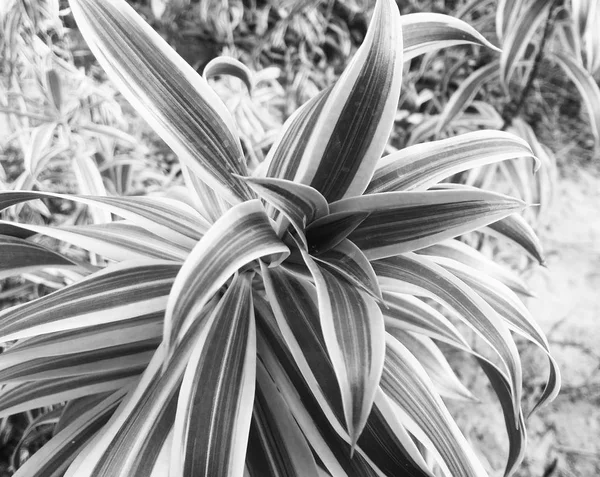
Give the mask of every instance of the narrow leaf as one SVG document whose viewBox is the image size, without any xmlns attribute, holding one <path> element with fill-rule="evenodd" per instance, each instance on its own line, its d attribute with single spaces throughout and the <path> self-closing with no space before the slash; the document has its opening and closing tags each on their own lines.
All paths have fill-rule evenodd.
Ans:
<svg viewBox="0 0 600 477">
<path fill-rule="evenodd" d="M 366 192 L 371 193 L 405 190 L 425 190 L 430 186 L 454 174 L 472 168 L 520 157 L 534 157 L 528 143 L 517 136 L 501 131 L 475 131 L 450 138 L 411 146 L 400 150 L 381 159 Z"/>
<path fill-rule="evenodd" d="M 255 329 L 251 293 L 251 276 L 237 276 L 212 314 L 195 344 L 183 377 L 175 418 L 170 474 L 186 477 L 199 476 L 240 476 L 243 471 L 254 396 L 256 357 Z"/>
<path fill-rule="evenodd" d="M 253 200 L 235 206 L 219 219 L 194 248 L 179 272 L 170 295 L 165 318 L 165 342 L 171 344 L 176 340 L 207 302 L 236 271 L 245 265 L 261 257 L 271 257 L 269 261 L 281 262 L 289 253 L 289 249 L 277 237 L 259 200 Z"/>
<path fill-rule="evenodd" d="M 119 90 L 160 135 L 187 166 L 232 204 L 251 198 L 248 188 L 230 173 L 247 175 L 241 147 L 233 120 L 225 106 L 203 78 L 196 73 L 124 0 L 72 0 L 70 4 L 79 28 L 91 50 Z"/>
<path fill-rule="evenodd" d="M 302 252 L 306 264 L 310 270 L 316 284 L 323 335 L 340 387 L 347 429 L 350 435 L 352 448 L 354 447 L 365 425 L 373 403 L 375 390 L 379 381 L 383 364 L 383 354 L 381 345 L 384 335 L 384 323 L 381 311 L 373 298 L 356 288 L 337 278 L 318 264 L 307 253 Z"/>
<path fill-rule="evenodd" d="M 338 213 L 359 214 L 370 214 L 347 238 L 354 242 L 369 259 L 378 259 L 423 248 L 448 238 L 454 237 L 487 225 L 523 208 L 524 204 L 517 200 L 503 195 L 474 189 L 472 190 L 409 192 L 393 192 L 367 195 L 336 202 L 330 205 L 331 215 L 315 222 L 314 226 L 323 224 Z"/>
<path fill-rule="evenodd" d="M 405 62 L 422 54 L 457 45 L 470 44 L 485 46 L 494 50 L 500 51 L 480 34 L 479 32 L 466 22 L 448 15 L 433 13 L 415 13 L 402 16 L 402 28 L 404 44 L 404 55 L 403 59 Z"/>
<path fill-rule="evenodd" d="M 520 214 L 512 214 L 504 218 L 487 226 L 494 235 L 503 237 L 517 244 L 543 266 L 545 262 L 541 243 L 534 230 Z"/>
</svg>

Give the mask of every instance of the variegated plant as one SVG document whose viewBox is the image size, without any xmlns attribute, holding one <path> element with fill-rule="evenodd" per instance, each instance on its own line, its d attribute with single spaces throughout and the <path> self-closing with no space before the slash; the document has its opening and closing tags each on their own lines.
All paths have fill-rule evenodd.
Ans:
<svg viewBox="0 0 600 477">
<path fill-rule="evenodd" d="M 394 0 L 378 0 L 364 44 L 336 84 L 307 102 L 287 122 L 263 164 L 249 171 L 230 113 L 209 86 L 122 0 L 71 0 L 72 11 L 91 49 L 114 83 L 180 157 L 189 192 L 188 203 L 157 197 L 97 197 L 14 191 L 0 193 L 1 209 L 33 199 L 62 198 L 100 207 L 124 219 L 101 225 L 51 227 L 2 221 L 2 276 L 50 267 L 65 267 L 81 278 L 62 290 L 0 313 L 0 340 L 13 343 L 0 356 L 0 416 L 65 402 L 53 438 L 17 471 L 16 477 L 157 476 L 485 476 L 486 472 L 446 408 L 443 399 L 473 399 L 443 356 L 438 343 L 472 354 L 488 376 L 502 406 L 511 446 L 505 473 L 511 475 L 523 457 L 525 442 L 521 363 L 511 331 L 527 337 L 547 354 L 550 364 L 549 380 L 538 406 L 554 398 L 559 389 L 559 376 L 544 336 L 516 294 L 528 293 L 524 283 L 454 237 L 497 221 L 527 206 L 521 201 L 495 193 L 440 182 L 451 174 L 480 165 L 533 154 L 525 141 L 505 132 L 483 131 L 409 148 L 380 159 L 396 115 L 404 60 L 430 50 L 464 42 L 487 44 L 479 34 L 462 22 L 439 15 L 400 16 Z M 82 266 L 34 241 L 41 234 L 81 247 L 108 260 L 106 267 Z M 471 348 L 461 333 L 463 323 L 482 338 L 477 350 Z"/>
</svg>

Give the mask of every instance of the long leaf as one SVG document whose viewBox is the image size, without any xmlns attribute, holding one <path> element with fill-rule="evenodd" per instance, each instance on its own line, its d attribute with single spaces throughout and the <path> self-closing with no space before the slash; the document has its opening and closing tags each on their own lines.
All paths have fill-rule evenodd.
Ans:
<svg viewBox="0 0 600 477">
<path fill-rule="evenodd" d="M 341 280 L 319 265 L 304 251 L 304 260 L 314 279 L 317 289 L 320 316 L 323 335 L 341 391 L 346 424 L 351 440 L 352 447 L 354 447 L 365 425 L 373 403 L 375 390 L 379 381 L 383 364 L 383 353 L 380 345 L 384 335 L 384 323 L 381 311 L 372 297 Z"/>
<path fill-rule="evenodd" d="M 251 198 L 251 194 L 243 182 L 233 177 L 231 173 L 246 175 L 246 169 L 240 144 L 232 118 L 225 106 L 203 78 L 196 73 L 124 0 L 72 0 L 70 4 L 79 28 L 91 50 L 119 90 L 160 135 L 187 166 L 232 204 Z"/>
<path fill-rule="evenodd" d="M 364 41 L 351 62 L 331 91 L 316 122 L 311 136 L 303 152 L 303 160 L 297 176 L 299 181 L 315 188 L 330 202 L 346 197 L 358 195 L 363 192 L 384 149 L 386 141 L 392 129 L 399 99 L 403 64 L 402 59 L 402 26 L 397 6 L 393 0 L 378 0 Z"/>
<path fill-rule="evenodd" d="M 132 319 L 164 310 L 167 303 L 167 297 L 180 266 L 176 264 L 160 262 L 135 262 L 110 267 L 87 277 L 81 281 L 50 294 L 22 305 L 5 310 L 0 313 L 0 340 L 5 341 L 55 332 Z"/>
<path fill-rule="evenodd" d="M 543 266 L 545 261 L 541 243 L 534 230 L 520 214 L 512 214 L 502 219 L 488 225 L 485 231 L 490 232 L 494 235 L 510 240 L 518 245 Z"/>
<path fill-rule="evenodd" d="M 25 462 L 14 475 L 18 477 L 62 477 L 68 466 L 73 461 L 77 454 L 106 423 L 128 390 L 126 386 L 108 396 L 92 408 L 82 413 L 67 426 L 55 434 L 53 438 Z"/>
<path fill-rule="evenodd" d="M 494 309 L 474 291 L 453 275 L 427 258 L 413 254 L 407 254 L 373 262 L 374 269 L 379 276 L 389 280 L 388 284 L 382 283 L 384 289 L 393 289 L 395 282 L 407 282 L 421 289 L 423 294 L 440 302 L 457 313 L 458 317 L 463 320 L 483 338 L 502 359 L 510 377 L 515 414 L 519 413 L 522 390 L 522 370 L 518 351 L 509 330 L 503 320 L 499 317 Z"/>
<path fill-rule="evenodd" d="M 546 0 L 533 0 L 524 3 L 524 7 L 514 19 L 514 24 L 510 25 L 505 35 L 503 43 L 503 48 L 500 59 L 500 77 L 506 91 L 508 91 L 508 86 L 519 61 L 523 60 L 523 56 L 536 31 L 547 16 L 551 3 Z"/>
<path fill-rule="evenodd" d="M 174 425 L 173 450 L 171 456 L 170 474 L 185 476 L 237 476 L 242 474 L 253 406 L 256 366 L 256 341 L 251 289 L 251 276 L 237 276 L 206 323 L 205 328 L 196 342 L 184 374 L 178 401 Z"/>
<path fill-rule="evenodd" d="M 525 141 L 515 135 L 500 131 L 478 131 L 460 135 L 447 139 L 411 146 L 400 150 L 381 159 L 366 192 L 371 193 L 406 190 L 425 190 L 431 185 L 454 174 L 472 168 L 510 159 L 533 156 L 531 149 Z"/>
<path fill-rule="evenodd" d="M 245 265 L 257 259 L 270 256 L 274 261 L 282 261 L 289 253 L 289 249 L 277 237 L 259 200 L 253 200 L 235 206 L 219 219 L 194 248 L 179 272 L 170 295 L 165 318 L 165 340 L 170 345 L 176 340 L 207 302 L 236 271 Z"/>
<path fill-rule="evenodd" d="M 267 372 L 262 364 L 257 362 L 257 385 L 246 460 L 250 477 L 300 477 L 306 475 L 318 475 L 317 465 L 310 448 L 298 425 L 272 379 Z"/>
<path fill-rule="evenodd" d="M 38 244 L 18 238 L 0 235 L 0 278 L 4 278 L 9 276 L 44 268 L 65 267 L 75 267 L 76 264 L 60 254 Z"/>
<path fill-rule="evenodd" d="M 415 13 L 402 16 L 402 28 L 404 44 L 404 55 L 403 59 L 405 62 L 419 55 L 447 47 L 465 44 L 474 44 L 488 47 L 497 51 L 501 51 L 483 37 L 479 32 L 466 22 L 448 15 L 433 13 Z"/>
<path fill-rule="evenodd" d="M 423 248 L 445 239 L 457 236 L 484 226 L 523 208 L 524 204 L 518 200 L 498 194 L 478 190 L 460 191 L 391 192 L 346 199 L 330 204 L 331 214 L 315 222 L 312 228 L 326 227 L 329 219 L 339 213 L 370 215 L 347 237 L 360 248 L 369 259 L 377 259 Z"/>
<path fill-rule="evenodd" d="M 156 197 L 95 197 L 28 191 L 1 191 L 0 196 L 0 210 L 28 201 L 36 199 L 52 198 L 70 200 L 89 205 L 101 207 L 114 213 L 140 226 L 161 237 L 181 245 L 193 247 L 210 225 L 193 209 L 180 201 Z"/>
<path fill-rule="evenodd" d="M 422 431 L 431 441 L 443 459 L 443 464 L 447 465 L 451 475 L 470 476 L 488 476 L 485 471 L 439 397 L 424 369 L 414 356 L 400 343 L 388 334 L 386 341 L 386 359 L 381 384 L 383 390 Z"/>
</svg>

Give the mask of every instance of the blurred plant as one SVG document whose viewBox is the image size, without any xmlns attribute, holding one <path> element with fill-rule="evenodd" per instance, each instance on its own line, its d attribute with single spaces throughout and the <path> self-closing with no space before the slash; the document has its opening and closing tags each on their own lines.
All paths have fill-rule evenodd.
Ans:
<svg viewBox="0 0 600 477">
<path fill-rule="evenodd" d="M 57 292 L 0 313 L 0 340 L 11 344 L 0 357 L 0 417 L 67 401 L 51 440 L 21 466 L 15 476 L 238 476 L 295 475 L 346 476 L 405 475 L 486 476 L 486 472 L 441 399 L 473 399 L 445 359 L 435 339 L 472 356 L 486 373 L 501 403 L 510 443 L 505 475 L 512 474 L 523 458 L 525 443 L 520 357 L 510 330 L 528 338 L 546 353 L 551 367 L 548 382 L 534 409 L 555 398 L 561 382 L 544 336 L 515 293 L 528 293 L 521 281 L 468 246 L 451 238 L 496 222 L 525 207 L 521 200 L 475 188 L 449 187 L 439 181 L 473 167 L 534 154 L 524 140 L 503 131 L 481 131 L 403 149 L 380 160 L 396 117 L 405 60 L 457 43 L 490 44 L 468 24 L 432 13 L 400 16 L 394 0 L 378 0 L 364 43 L 338 81 L 298 109 L 286 122 L 262 164 L 257 166 L 243 150 L 234 119 L 213 89 L 122 0 L 70 0 L 76 20 L 91 49 L 117 87 L 181 159 L 188 203 L 165 197 L 105 197 L 30 191 L 0 191 L 0 209 L 36 199 L 66 199 L 101 208 L 124 219 L 104 224 L 53 227 L 2 221 L 2 273 L 8 275 L 52 267 L 71 269 L 85 277 Z M 33 240 L 35 234 L 74 244 L 107 259 L 107 265 L 79 264 Z M 204 74 L 233 74 L 252 87 L 250 71 L 232 59 L 219 59 Z M 473 350 L 453 322 L 456 318 L 481 336 L 481 346 Z M 429 304 L 431 298 L 453 321 Z"/>
<path fill-rule="evenodd" d="M 431 91 L 430 100 L 419 110 L 424 112 L 404 144 L 415 144 L 432 137 L 452 136 L 458 133 L 492 127 L 507 130 L 527 140 L 533 147 L 542 167 L 537 174 L 525 158 L 485 167 L 457 176 L 453 180 L 467 184 L 487 187 L 492 185 L 499 190 L 520 197 L 527 202 L 541 205 L 526 212 L 525 219 L 530 224 L 535 225 L 545 221 L 544 211 L 548 210 L 556 178 L 556 167 L 553 153 L 537 140 L 528 111 L 528 104 L 544 102 L 540 89 L 549 84 L 544 78 L 551 70 L 549 62 L 559 65 L 576 85 L 588 110 L 591 129 L 598 145 L 599 133 L 600 91 L 592 76 L 598 69 L 598 45 L 600 34 L 590 23 L 600 12 L 596 2 L 548 0 L 501 0 L 497 1 L 469 1 L 457 6 L 454 14 L 485 32 L 494 32 L 503 50 L 495 56 L 476 47 L 468 47 L 443 55 L 432 54 L 421 62 L 420 69 L 413 73 L 412 79 L 422 92 Z M 411 114 L 405 112 L 404 119 Z M 453 92 L 452 85 L 458 85 Z"/>
<path fill-rule="evenodd" d="M 62 25 L 58 0 L 35 1 L 13 0 L 5 9 L 0 17 L 2 31 L 0 72 L 0 112 L 6 134 L 1 138 L 4 149 L 21 160 L 4 162 L 4 188 L 16 190 L 33 188 L 98 195 L 110 193 L 126 194 L 131 190 L 132 148 L 136 148 L 137 140 L 125 132 L 127 125 L 113 91 L 108 84 L 102 84 L 75 66 L 66 32 Z M 97 209 L 90 209 L 92 221 L 100 222 L 108 221 L 111 216 Z M 48 212 L 38 207 L 38 213 L 48 216 Z M 127 159 L 123 160 L 123 152 L 129 153 Z"/>
</svg>

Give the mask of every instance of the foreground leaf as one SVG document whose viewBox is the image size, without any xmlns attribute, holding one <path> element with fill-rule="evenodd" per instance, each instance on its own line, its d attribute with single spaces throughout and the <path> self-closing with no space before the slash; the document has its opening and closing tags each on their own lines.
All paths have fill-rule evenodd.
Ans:
<svg viewBox="0 0 600 477">
<path fill-rule="evenodd" d="M 175 418 L 170 470 L 171 474 L 186 477 L 207 476 L 242 476 L 253 405 L 256 365 L 256 344 L 253 308 L 251 294 L 251 276 L 237 276 L 208 320 L 190 355 L 180 390 Z"/>
<path fill-rule="evenodd" d="M 252 200 L 235 206 L 217 221 L 195 247 L 182 267 L 173 286 L 167 307 L 165 319 L 165 340 L 170 345 L 180 338 L 180 332 L 185 332 L 186 328 L 208 301 L 235 272 L 245 265 L 261 257 L 270 257 L 274 262 L 279 262 L 289 254 L 289 250 L 276 235 L 259 200 Z"/>
</svg>

